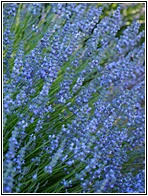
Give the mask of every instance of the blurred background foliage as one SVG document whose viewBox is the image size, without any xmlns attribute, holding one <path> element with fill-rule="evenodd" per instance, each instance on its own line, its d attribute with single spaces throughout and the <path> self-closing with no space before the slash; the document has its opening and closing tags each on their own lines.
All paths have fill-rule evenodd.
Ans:
<svg viewBox="0 0 148 196">
<path fill-rule="evenodd" d="M 125 23 L 125 26 L 127 26 L 131 24 L 133 20 L 136 20 L 142 24 L 141 30 L 142 29 L 144 29 L 145 21 L 145 4 L 143 3 L 113 3 L 109 4 L 105 3 L 101 3 L 101 5 L 99 2 L 98 6 L 102 6 L 104 10 L 104 14 L 103 17 L 107 15 L 110 15 L 111 11 L 114 11 L 120 4 L 121 8 L 121 12 L 123 16 L 123 19 Z"/>
</svg>

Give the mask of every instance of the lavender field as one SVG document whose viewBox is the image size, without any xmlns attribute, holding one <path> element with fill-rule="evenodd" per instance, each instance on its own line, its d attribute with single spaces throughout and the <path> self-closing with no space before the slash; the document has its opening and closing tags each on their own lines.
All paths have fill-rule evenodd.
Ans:
<svg viewBox="0 0 148 196">
<path fill-rule="evenodd" d="M 3 193 L 10 193 L 136 193 L 145 193 L 145 17 L 145 5 L 141 3 L 57 3 L 3 3 Z"/>
</svg>

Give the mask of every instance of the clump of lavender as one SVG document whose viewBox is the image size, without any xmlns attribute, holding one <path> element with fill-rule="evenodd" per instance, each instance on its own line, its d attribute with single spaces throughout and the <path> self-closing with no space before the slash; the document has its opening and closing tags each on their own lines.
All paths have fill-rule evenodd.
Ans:
<svg viewBox="0 0 148 196">
<path fill-rule="evenodd" d="M 40 3 L 21 4 L 15 3 L 8 3 L 3 5 L 3 23 L 4 27 L 3 38 L 3 49 L 4 53 L 3 62 L 3 151 L 3 193 L 145 193 L 145 187 L 145 63 L 145 52 L 144 33 L 139 22 L 134 20 L 129 26 L 125 25 L 127 20 L 122 14 L 126 8 L 124 4 L 116 5 L 116 9 L 108 14 L 108 8 L 112 5 L 102 5 L 91 3 L 54 3 L 50 4 Z"/>
</svg>

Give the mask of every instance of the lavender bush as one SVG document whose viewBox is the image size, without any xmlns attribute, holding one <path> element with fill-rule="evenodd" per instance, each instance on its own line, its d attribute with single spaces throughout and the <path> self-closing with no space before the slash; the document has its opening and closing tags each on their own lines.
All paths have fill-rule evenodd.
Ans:
<svg viewBox="0 0 148 196">
<path fill-rule="evenodd" d="M 106 4 L 101 5 L 90 3 L 55 3 L 51 4 L 37 3 L 24 4 L 12 3 L 4 3 L 3 8 L 3 24 L 4 28 L 3 37 L 3 135 L 3 193 L 145 193 L 145 81 L 145 52 L 144 33 L 139 22 L 134 19 L 130 25 L 126 25 L 127 19 L 121 14 L 126 9 L 125 4 L 117 5 L 114 10 L 110 10 L 109 15 L 106 11 L 112 5 Z"/>
</svg>

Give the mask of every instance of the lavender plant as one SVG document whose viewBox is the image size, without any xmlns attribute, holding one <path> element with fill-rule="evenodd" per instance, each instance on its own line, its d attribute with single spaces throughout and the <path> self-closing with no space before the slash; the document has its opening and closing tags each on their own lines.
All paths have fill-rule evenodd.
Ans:
<svg viewBox="0 0 148 196">
<path fill-rule="evenodd" d="M 145 62 L 145 53 L 144 32 L 141 28 L 140 22 L 133 20 L 131 24 L 125 26 L 127 19 L 122 14 L 126 8 L 124 3 L 115 6 L 115 10 L 110 10 L 110 13 L 106 12 L 111 5 L 105 4 L 101 5 L 92 3 L 53 3 L 49 4 L 41 3 L 4 3 L 3 8 L 3 22 L 4 26 L 3 39 L 3 156 L 3 193 L 145 193 L 145 187 Z"/>
</svg>

